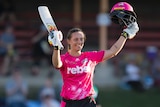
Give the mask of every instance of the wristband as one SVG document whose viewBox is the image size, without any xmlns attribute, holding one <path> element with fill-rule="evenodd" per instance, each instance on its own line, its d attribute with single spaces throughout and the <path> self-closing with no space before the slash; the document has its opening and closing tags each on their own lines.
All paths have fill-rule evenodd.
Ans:
<svg viewBox="0 0 160 107">
<path fill-rule="evenodd" d="M 121 34 L 121 36 L 122 36 L 127 39 L 128 39 L 128 33 L 127 33 L 123 31 Z"/>
<path fill-rule="evenodd" d="M 59 50 L 59 47 L 58 46 L 54 46 L 54 50 Z"/>
</svg>

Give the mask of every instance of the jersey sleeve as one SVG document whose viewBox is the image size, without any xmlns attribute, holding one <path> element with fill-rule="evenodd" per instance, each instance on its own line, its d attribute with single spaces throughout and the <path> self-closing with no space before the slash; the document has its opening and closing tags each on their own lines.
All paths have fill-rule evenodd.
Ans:
<svg viewBox="0 0 160 107">
<path fill-rule="evenodd" d="M 89 59 L 93 59 L 91 60 L 98 62 L 96 63 L 102 62 L 104 54 L 105 51 L 93 51 L 86 53 L 89 55 L 87 56 L 91 58 Z"/>
</svg>

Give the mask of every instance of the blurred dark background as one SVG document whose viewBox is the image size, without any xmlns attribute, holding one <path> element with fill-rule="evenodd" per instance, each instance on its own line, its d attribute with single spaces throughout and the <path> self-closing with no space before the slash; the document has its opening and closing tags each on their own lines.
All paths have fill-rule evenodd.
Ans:
<svg viewBox="0 0 160 107">
<path fill-rule="evenodd" d="M 14 57 L 10 54 L 6 62 L 8 66 L 6 71 L 2 72 L 5 65 L 4 55 L 1 55 L 0 59 L 1 67 L 1 75 L 0 80 L 2 104 L 0 104 L 4 107 L 3 102 L 6 96 L 5 89 L 5 85 L 8 80 L 11 76 L 14 69 L 18 66 L 22 72 L 23 79 L 27 80 L 28 84 L 28 92 L 27 98 L 31 100 L 37 100 L 39 93 L 39 88 L 43 85 L 46 78 L 52 78 L 53 85 L 57 91 L 56 94 L 59 95 L 59 85 L 61 85 L 61 78 L 59 72 L 55 69 L 48 63 L 46 58 L 39 58 L 38 66 L 34 62 L 33 51 L 34 44 L 32 40 L 40 31 L 40 27 L 42 23 L 38 13 L 38 6 L 43 5 L 47 5 L 54 19 L 57 26 L 63 33 L 64 37 L 63 43 L 66 47 L 66 41 L 65 40 L 67 32 L 69 29 L 78 25 L 85 32 L 87 36 L 87 40 L 85 44 L 84 50 L 99 50 L 99 27 L 96 22 L 96 18 L 100 11 L 100 0 L 81 0 L 81 20 L 77 24 L 74 20 L 74 4 L 76 0 L 9 0 L 5 0 L 10 2 L 9 6 L 4 3 L 4 5 L 2 0 L 0 3 L 0 12 L 1 16 L 0 23 L 0 34 L 3 34 L 7 25 L 11 25 L 14 29 L 13 33 L 15 37 L 15 41 L 14 48 L 16 50 L 14 53 Z M 108 107 L 106 106 L 115 107 L 159 107 L 160 105 L 158 100 L 160 97 L 160 92 L 159 88 L 160 84 L 160 76 L 156 78 L 155 75 L 160 75 L 160 68 L 157 68 L 159 73 L 154 72 L 153 68 L 160 65 L 159 51 L 160 45 L 159 41 L 160 39 L 160 20 L 160 13 L 159 15 L 160 7 L 159 8 L 160 1 L 158 0 L 149 1 L 143 0 L 124 0 L 132 5 L 138 17 L 138 21 L 140 29 L 135 38 L 131 40 L 128 40 L 120 54 L 106 63 L 107 68 L 106 72 L 110 72 L 107 74 L 102 74 L 105 78 L 109 77 L 103 85 L 100 75 L 95 78 L 95 82 L 99 88 L 100 102 L 102 105 L 102 107 Z M 134 60 L 137 64 L 141 72 L 141 80 L 146 87 L 147 87 L 145 92 L 134 92 L 123 83 L 123 78 L 125 75 L 125 68 L 129 61 L 130 60 Z M 107 40 L 107 47 L 109 48 L 118 38 L 122 30 L 118 25 L 112 23 L 105 28 L 108 30 Z M 119 2 L 119 0 L 108 0 L 108 11 L 105 12 L 108 14 L 110 10 L 115 3 Z M 96 71 L 101 71 L 102 69 L 98 65 Z M 11 16 L 3 15 L 6 14 L 11 13 Z M 66 48 L 62 52 L 62 53 L 66 52 Z M 18 60 L 13 61 L 14 58 Z M 45 40 L 47 37 L 47 33 L 46 35 Z M 34 64 L 37 66 L 35 68 Z M 9 9 L 6 7 L 10 7 Z"/>
</svg>

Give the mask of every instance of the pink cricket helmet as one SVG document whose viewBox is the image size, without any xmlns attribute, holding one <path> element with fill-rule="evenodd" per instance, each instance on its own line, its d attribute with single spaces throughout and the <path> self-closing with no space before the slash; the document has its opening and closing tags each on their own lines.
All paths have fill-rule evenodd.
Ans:
<svg viewBox="0 0 160 107">
<path fill-rule="evenodd" d="M 121 10 L 128 11 L 132 13 L 133 13 L 133 14 L 136 18 L 136 15 L 133 9 L 133 8 L 129 3 L 125 2 L 119 2 L 115 4 L 112 8 L 110 12 L 113 12 L 115 10 Z"/>
<path fill-rule="evenodd" d="M 135 13 L 133 8 L 129 3 L 125 2 L 119 2 L 115 4 L 112 8 L 110 12 L 111 18 L 113 22 L 114 22 L 123 26 L 126 26 L 131 23 L 135 21 L 136 21 L 136 17 L 137 17 L 136 13 Z M 119 19 L 121 20 L 121 24 L 120 24 Z"/>
</svg>

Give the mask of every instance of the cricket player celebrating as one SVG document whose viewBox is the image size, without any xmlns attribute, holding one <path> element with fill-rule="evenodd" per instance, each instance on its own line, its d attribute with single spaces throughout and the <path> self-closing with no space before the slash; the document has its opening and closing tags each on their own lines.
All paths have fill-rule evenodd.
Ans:
<svg viewBox="0 0 160 107">
<path fill-rule="evenodd" d="M 131 5 L 125 2 L 119 2 L 112 7 L 110 15 L 111 15 L 112 21 L 120 25 L 123 29 L 118 40 L 113 44 L 110 49 L 106 50 L 94 51 L 81 52 L 84 45 L 86 38 L 86 36 L 82 29 L 78 28 L 74 28 L 70 29 L 67 36 L 68 50 L 69 51 L 62 55 L 60 53 L 60 46 L 55 42 L 59 42 L 62 40 L 58 38 L 60 37 L 62 38 L 62 33 L 59 31 L 54 31 L 51 36 L 50 34 L 48 37 L 48 41 L 54 48 L 52 59 L 53 65 L 55 68 L 59 69 L 62 76 L 63 82 L 63 84 L 61 92 L 62 101 L 61 102 L 61 107 L 96 107 L 96 103 L 94 99 L 91 97 L 94 93 L 93 84 L 93 80 L 94 70 L 96 65 L 101 62 L 109 59 L 117 55 L 121 50 L 126 42 L 127 39 L 131 39 L 134 38 L 139 29 L 136 19 L 136 15 Z"/>
</svg>

